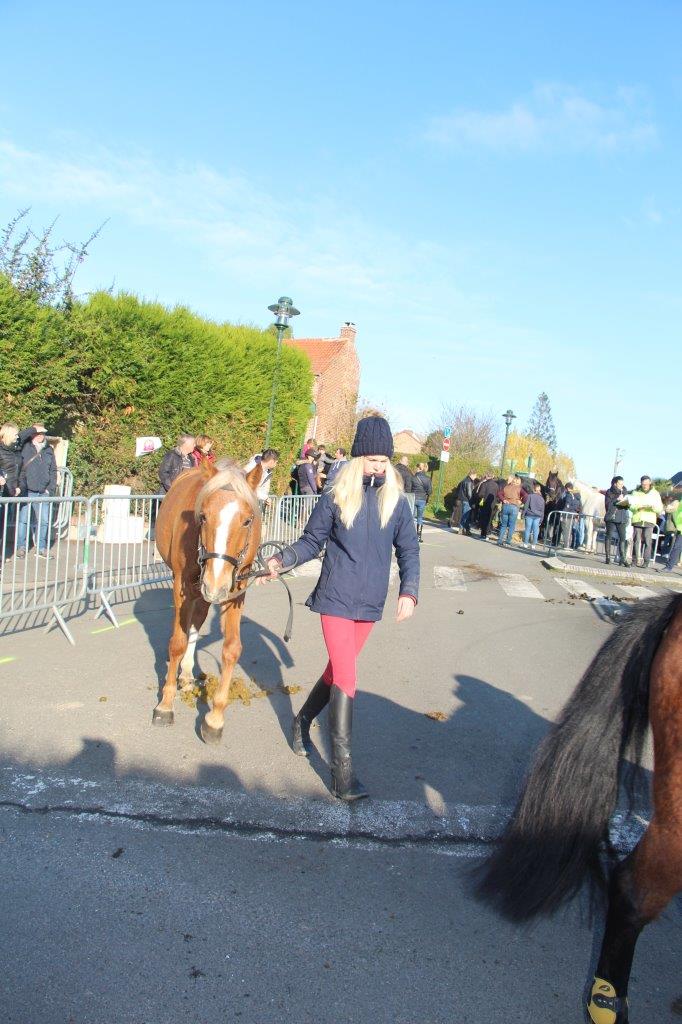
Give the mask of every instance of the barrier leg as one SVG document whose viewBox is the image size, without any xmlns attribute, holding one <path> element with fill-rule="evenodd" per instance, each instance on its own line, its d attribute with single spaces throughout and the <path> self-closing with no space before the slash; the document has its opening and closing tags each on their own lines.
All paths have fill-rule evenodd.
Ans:
<svg viewBox="0 0 682 1024">
<path fill-rule="evenodd" d="M 54 627 L 55 623 L 61 630 L 68 642 L 73 646 L 75 646 L 75 641 L 67 626 L 65 621 L 59 609 L 54 605 L 51 610 L 53 617 L 48 623 L 45 629 L 46 634 Z"/>
<path fill-rule="evenodd" d="M 100 606 L 95 616 L 95 620 L 103 614 L 107 616 L 115 628 L 119 629 L 119 624 L 110 603 L 104 593 L 100 592 L 99 596 L 100 600 Z"/>
</svg>

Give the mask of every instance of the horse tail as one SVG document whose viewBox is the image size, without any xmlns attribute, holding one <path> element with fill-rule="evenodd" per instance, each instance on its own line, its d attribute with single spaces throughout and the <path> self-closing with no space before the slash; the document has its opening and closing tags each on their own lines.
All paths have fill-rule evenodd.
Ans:
<svg viewBox="0 0 682 1024">
<path fill-rule="evenodd" d="M 667 594 L 639 603 L 601 647 L 539 749 L 514 812 L 497 845 L 478 872 L 476 894 L 513 922 L 524 922 L 538 915 L 550 915 L 578 893 L 587 875 L 596 889 L 603 888 L 606 880 L 600 857 L 601 844 L 608 841 L 608 825 L 618 797 L 621 761 L 628 755 L 639 765 L 648 724 L 649 675 L 654 656 L 664 632 L 682 603 L 682 594 Z"/>
</svg>

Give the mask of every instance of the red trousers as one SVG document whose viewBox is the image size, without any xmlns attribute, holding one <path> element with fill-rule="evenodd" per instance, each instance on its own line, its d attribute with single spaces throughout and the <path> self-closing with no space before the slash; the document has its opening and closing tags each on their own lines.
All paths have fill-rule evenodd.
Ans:
<svg viewBox="0 0 682 1024">
<path fill-rule="evenodd" d="M 352 620 L 323 614 L 320 621 L 329 657 L 328 663 L 322 677 L 328 685 L 336 685 L 351 698 L 355 695 L 357 681 L 356 660 L 372 629 L 374 622 Z"/>
</svg>

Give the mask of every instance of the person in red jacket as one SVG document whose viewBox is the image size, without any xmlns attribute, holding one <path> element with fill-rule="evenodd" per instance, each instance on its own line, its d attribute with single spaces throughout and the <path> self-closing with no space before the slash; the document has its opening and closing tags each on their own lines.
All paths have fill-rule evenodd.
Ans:
<svg viewBox="0 0 682 1024">
<path fill-rule="evenodd" d="M 211 437 L 204 435 L 197 435 L 193 452 L 191 453 L 195 466 L 201 466 L 203 462 L 211 463 L 215 461 L 216 457 L 213 450 L 215 443 Z"/>
</svg>

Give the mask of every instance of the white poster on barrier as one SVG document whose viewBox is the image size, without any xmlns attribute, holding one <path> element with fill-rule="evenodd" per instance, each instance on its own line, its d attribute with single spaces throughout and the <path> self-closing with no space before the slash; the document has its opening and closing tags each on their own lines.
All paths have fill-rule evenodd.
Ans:
<svg viewBox="0 0 682 1024">
<path fill-rule="evenodd" d="M 136 457 L 151 453 L 162 447 L 162 442 L 159 437 L 151 436 L 146 437 L 140 437 L 136 438 L 135 453 Z"/>
</svg>

